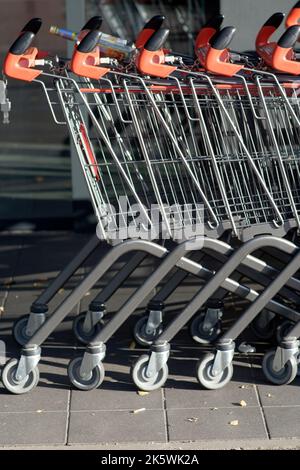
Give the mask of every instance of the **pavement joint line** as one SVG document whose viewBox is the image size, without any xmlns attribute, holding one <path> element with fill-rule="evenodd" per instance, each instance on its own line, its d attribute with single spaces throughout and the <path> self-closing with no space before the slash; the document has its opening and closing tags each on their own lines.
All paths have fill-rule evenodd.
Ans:
<svg viewBox="0 0 300 470">
<path fill-rule="evenodd" d="M 0 415 L 3 414 L 37 414 L 37 415 L 49 413 L 66 413 L 66 410 L 45 410 L 39 411 L 41 410 L 38 410 L 34 411 L 0 411 Z"/>
<path fill-rule="evenodd" d="M 162 402 L 163 408 L 163 414 L 165 430 L 166 443 L 168 443 L 170 442 L 169 425 L 168 416 L 167 403 L 167 399 L 165 391 L 165 388 L 162 388 L 161 391 Z"/>
<path fill-rule="evenodd" d="M 71 410 L 72 391 L 71 387 L 68 391 L 67 408 L 66 426 L 65 433 L 65 445 L 68 445 L 69 439 L 70 424 Z"/>
<path fill-rule="evenodd" d="M 124 413 L 125 412 L 132 413 L 133 410 L 134 412 L 134 408 L 122 409 L 110 409 L 107 408 L 103 409 L 91 409 L 85 410 L 87 409 L 81 410 L 72 410 L 71 408 L 71 413 L 100 413 L 107 412 L 111 413 L 114 412 L 118 413 L 120 412 Z M 164 411 L 164 408 L 147 408 L 142 412 L 146 412 L 151 411 L 149 412 L 156 411 Z"/>
<path fill-rule="evenodd" d="M 264 426 L 266 434 L 267 434 L 267 439 L 269 440 L 271 439 L 271 435 L 267 421 L 264 410 L 263 404 L 262 404 L 260 396 L 259 391 L 256 384 L 254 384 L 254 388 L 259 405 L 260 412 Z"/>
</svg>

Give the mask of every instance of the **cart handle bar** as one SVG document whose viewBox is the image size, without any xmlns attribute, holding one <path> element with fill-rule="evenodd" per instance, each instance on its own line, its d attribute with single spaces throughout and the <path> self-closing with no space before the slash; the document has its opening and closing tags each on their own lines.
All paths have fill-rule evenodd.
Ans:
<svg viewBox="0 0 300 470">
<path fill-rule="evenodd" d="M 34 68 L 36 64 L 38 49 L 34 47 L 30 47 L 42 24 L 42 20 L 39 18 L 33 18 L 23 28 L 18 37 L 11 46 L 4 60 L 3 71 L 6 76 L 13 78 L 30 82 L 39 76 L 43 71 Z"/>
<path fill-rule="evenodd" d="M 165 16 L 163 15 L 158 15 L 154 16 L 145 24 L 143 28 L 138 35 L 135 41 L 135 44 L 136 48 L 141 49 L 152 36 L 154 33 L 160 29 L 162 25 L 165 20 Z"/>
<path fill-rule="evenodd" d="M 221 26 L 224 19 L 224 15 L 218 14 L 213 17 L 202 27 L 197 36 L 195 42 L 195 53 L 197 56 L 197 49 L 202 48 L 207 46 L 208 47 L 211 39 L 212 39 L 215 34 L 215 33 L 219 31 Z"/>
<path fill-rule="evenodd" d="M 269 43 L 269 39 L 279 27 L 281 24 L 285 16 L 285 14 L 280 12 L 276 12 L 278 13 L 273 14 L 264 24 L 257 35 L 256 40 L 256 49 L 259 47 L 267 45 Z"/>
<path fill-rule="evenodd" d="M 99 67 L 100 63 L 100 49 L 98 45 L 99 39 L 101 35 L 101 31 L 90 31 L 81 41 L 78 46 L 74 48 L 73 56 L 72 57 L 70 67 L 72 72 L 79 76 L 87 77 L 88 78 L 98 80 L 103 76 L 111 70 L 105 67 Z"/>
<path fill-rule="evenodd" d="M 148 75 L 155 77 L 166 78 L 173 72 L 177 69 L 175 66 L 167 65 L 165 52 L 163 46 L 169 35 L 169 29 L 162 28 L 157 31 L 151 36 L 137 55 L 135 60 L 137 69 L 143 74 Z"/>
<path fill-rule="evenodd" d="M 288 28 L 283 35 L 279 39 L 278 43 L 275 42 L 260 46 L 257 47 L 257 52 L 267 65 L 275 70 L 293 75 L 300 75 L 300 62 L 295 61 L 295 54 L 293 48 L 299 37 L 300 33 L 300 25 L 295 25 Z"/>
<path fill-rule="evenodd" d="M 300 16 L 300 1 L 297 1 L 297 2 L 291 10 L 287 16 L 286 21 L 286 27 L 288 28 L 291 26 L 297 25 L 299 24 Z"/>
<path fill-rule="evenodd" d="M 230 53 L 228 49 L 236 31 L 235 27 L 229 26 L 217 32 L 214 35 L 207 46 L 196 50 L 199 61 L 206 70 L 212 73 L 224 76 L 231 77 L 244 68 L 243 64 L 234 64 L 230 62 Z"/>
</svg>

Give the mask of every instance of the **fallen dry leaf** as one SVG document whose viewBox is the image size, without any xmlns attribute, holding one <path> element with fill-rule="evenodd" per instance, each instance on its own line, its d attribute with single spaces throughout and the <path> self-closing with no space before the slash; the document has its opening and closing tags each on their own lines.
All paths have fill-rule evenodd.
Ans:
<svg viewBox="0 0 300 470">
<path fill-rule="evenodd" d="M 62 289 L 59 289 L 58 293 L 60 294 L 64 292 L 64 288 L 60 288 Z"/>
<path fill-rule="evenodd" d="M 237 420 L 232 420 L 234 421 L 230 421 L 229 424 L 232 426 L 238 426 L 239 425 L 239 421 Z"/>
<path fill-rule="evenodd" d="M 138 395 L 143 397 L 144 396 L 145 396 L 149 395 L 149 392 L 141 391 L 136 392 L 138 393 Z"/>
<path fill-rule="evenodd" d="M 187 418 L 187 421 L 192 422 L 197 422 L 199 418 L 193 417 L 189 418 Z"/>
<path fill-rule="evenodd" d="M 246 401 L 242 400 L 239 402 L 239 405 L 242 407 L 246 407 L 247 405 Z"/>
<path fill-rule="evenodd" d="M 135 341 L 132 341 L 129 346 L 129 350 L 134 350 L 136 346 L 136 345 Z"/>
<path fill-rule="evenodd" d="M 141 408 L 139 409 L 133 410 L 132 412 L 133 414 L 137 414 L 146 410 L 146 408 Z"/>
</svg>

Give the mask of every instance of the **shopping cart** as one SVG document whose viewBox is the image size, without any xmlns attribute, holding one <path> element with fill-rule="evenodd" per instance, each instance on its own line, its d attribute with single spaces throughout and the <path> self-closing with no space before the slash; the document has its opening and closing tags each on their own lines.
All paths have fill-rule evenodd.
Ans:
<svg viewBox="0 0 300 470">
<path fill-rule="evenodd" d="M 255 164 L 267 185 L 272 189 L 272 195 L 282 218 L 279 223 L 275 223 L 275 232 L 280 225 L 296 226 L 299 230 L 298 204 L 299 190 L 298 177 L 299 141 L 298 143 L 299 109 L 298 95 L 299 85 L 294 78 L 281 76 L 280 79 L 291 83 L 281 84 L 277 76 L 268 72 L 254 70 L 253 84 L 248 86 L 245 77 L 237 73 L 242 68 L 228 62 L 222 71 L 241 80 L 236 83 L 218 84 L 216 79 L 205 77 L 216 100 L 226 117 L 218 115 L 213 128 L 213 133 L 220 122 L 229 122 L 239 144 L 243 141 L 243 145 L 237 145 L 232 134 L 226 143 L 227 132 L 216 137 L 216 149 L 221 148 L 220 155 L 230 156 L 225 163 L 231 167 L 236 160 L 239 168 L 243 159 L 244 143 L 249 153 L 255 157 Z M 218 388 L 225 385 L 231 379 L 234 345 L 233 341 L 257 315 L 266 301 L 269 301 L 298 269 L 299 249 L 294 246 L 293 251 L 294 258 L 237 322 L 220 339 L 217 344 L 217 353 L 209 355 L 198 364 L 197 376 L 201 384 L 207 388 Z M 163 373 L 168 354 L 160 355 L 157 350 L 168 349 L 168 343 L 181 329 L 208 297 L 214 293 L 216 279 L 222 280 L 222 275 L 229 276 L 238 265 L 249 248 L 260 242 L 255 239 L 244 244 L 191 302 L 161 336 L 151 349 L 151 353 L 139 359 L 133 369 L 133 379 L 137 386 L 146 390 L 156 388 L 151 379 Z M 290 355 L 286 354 L 280 364 L 273 367 L 272 361 L 274 353 L 270 353 L 264 363 L 263 368 L 267 376 L 275 383 L 287 383 L 293 380 L 297 372 L 297 349 L 294 342 L 290 349 Z M 230 42 L 234 30 L 226 27 L 213 41 L 205 59 L 208 66 L 211 59 L 216 66 L 213 71 L 220 72 L 221 67 L 216 58 L 224 57 L 224 47 Z M 283 61 L 290 53 L 290 48 L 298 38 L 300 28 L 293 26 L 284 35 L 279 42 L 278 50 L 274 49 L 275 60 L 281 65 Z M 269 198 L 264 198 L 260 189 L 257 194 L 257 199 L 252 197 L 256 192 L 250 189 L 252 195 L 247 199 L 240 193 L 236 199 L 248 209 L 252 202 L 260 215 L 259 208 L 270 216 L 271 207 L 264 204 Z M 247 181 L 250 181 L 249 174 L 241 167 L 241 172 L 237 171 L 237 178 L 233 188 L 239 188 L 241 180 L 247 175 Z M 296 75 L 299 64 L 286 59 L 283 67 Z M 149 71 L 153 64 L 145 62 L 150 51 L 146 51 L 144 58 L 140 57 L 139 62 L 143 71 Z M 207 93 L 203 97 L 200 92 L 201 105 L 208 100 Z M 161 47 L 166 36 L 165 32 L 160 32 Z M 251 221 L 250 231 L 257 229 Z M 199 101 L 199 93 L 195 92 L 195 100 Z M 222 179 L 224 181 L 228 174 L 227 168 Z M 263 81 L 261 75 L 268 78 L 269 82 Z M 259 232 L 261 219 L 257 219 Z M 159 44 L 158 33 L 154 39 Z M 230 195 L 230 185 L 225 193 Z M 284 338 L 285 350 L 288 349 Z M 228 178 L 231 184 L 234 178 Z M 215 107 L 211 103 L 210 110 Z M 163 383 L 161 379 L 159 386 Z"/>
<path fill-rule="evenodd" d="M 18 344 L 23 345 L 27 342 L 37 329 L 45 322 L 48 311 L 48 304 L 55 295 L 74 273 L 99 246 L 99 238 L 95 235 L 72 260 L 49 286 L 34 302 L 31 307 L 29 315 L 25 315 L 17 319 L 13 327 L 13 335 Z M 73 325 L 73 330 L 76 337 L 80 342 L 87 344 L 89 341 L 100 328 L 100 322 L 106 312 L 106 302 L 131 274 L 142 262 L 145 258 L 145 254 L 139 253 L 116 274 L 111 281 L 90 304 L 87 312 L 83 312 L 75 318 Z M 77 34 L 58 28 L 52 28 L 52 32 L 68 39 L 83 38 L 88 31 L 101 29 L 102 19 L 100 16 L 95 16 L 88 21 L 83 27 L 81 31 Z M 151 36 L 156 31 L 161 27 L 165 18 L 161 15 L 156 15 L 148 21 L 136 39 L 136 48 L 140 48 Z M 203 27 L 199 33 L 198 38 L 199 43 L 207 43 L 209 39 L 219 28 L 223 17 L 217 14 L 213 19 L 209 20 Z M 155 316 L 157 321 L 159 313 L 155 312 L 154 316 L 150 314 L 149 324 L 147 328 L 148 334 L 145 329 L 139 327 L 135 329 L 136 333 L 136 337 L 142 340 L 141 332 L 144 331 L 143 335 L 147 337 L 147 341 L 154 338 L 161 331 L 159 323 L 156 328 L 153 322 Z M 33 19 L 23 28 L 23 32 L 32 29 L 37 33 L 41 23 L 41 19 Z M 115 58 L 115 52 L 107 51 Z M 128 67 L 128 58 L 124 63 Z M 60 120 L 55 120 L 58 124 Z M 156 309 L 158 304 L 155 303 Z"/>
<path fill-rule="evenodd" d="M 193 81 L 194 76 L 182 83 L 176 78 L 164 81 L 143 78 L 137 75 L 117 71 L 109 72 L 91 62 L 90 57 L 97 59 L 94 47 L 99 38 L 98 32 L 91 31 L 75 50 L 71 66 L 82 76 L 97 79 L 95 86 L 85 79 L 78 82 L 69 77 L 67 71 L 53 68 L 48 72 L 26 69 L 43 88 L 56 121 L 62 122 L 57 113 L 62 110 L 78 154 L 98 220 L 98 236 L 113 245 L 109 252 L 38 330 L 24 347 L 19 361 L 14 359 L 4 367 L 2 377 L 5 387 L 13 393 L 25 393 L 36 386 L 39 376 L 37 367 L 40 357 L 40 346 L 71 309 L 118 258 L 126 253 L 140 251 L 148 253 L 162 260 L 161 264 L 94 339 L 89 344 L 83 357 L 74 359 L 69 366 L 69 377 L 76 387 L 86 390 L 99 386 L 104 378 L 103 359 L 105 355 L 105 343 L 149 294 L 176 266 L 199 277 L 211 279 L 201 291 L 201 301 L 192 302 L 190 309 L 200 308 L 215 290 L 222 287 L 251 301 L 258 299 L 258 293 L 222 274 L 232 271 L 242 263 L 260 273 L 263 264 L 248 254 L 261 247 L 270 245 L 293 255 L 298 248 L 286 240 L 272 236 L 260 236 L 247 242 L 230 258 L 221 274 L 210 271 L 204 266 L 185 257 L 186 253 L 199 252 L 202 248 L 227 256 L 232 248 L 218 239 L 225 230 L 230 230 L 243 240 L 244 234 L 250 233 L 251 224 L 260 225 L 275 233 L 283 234 L 292 216 L 279 208 L 267 186 L 259 163 L 254 161 L 243 139 L 235 128 L 224 104 L 221 108 L 227 121 L 224 148 L 229 148 L 229 136 L 236 138 L 241 154 L 241 162 L 223 162 L 213 146 L 218 143 L 202 116 L 200 101 L 206 103 L 205 112 L 214 117 L 220 115 L 220 105 L 223 101 L 208 75 L 204 74 L 204 80 L 197 74 L 197 83 Z M 166 360 L 169 353 L 169 343 L 159 342 L 153 346 L 150 363 L 162 366 L 158 372 L 142 374 L 148 389 L 156 388 L 166 381 L 167 371 Z M 297 321 L 299 316 L 296 311 L 271 299 L 263 304 L 275 313 Z M 150 230 L 152 239 L 168 237 L 182 241 L 171 251 L 148 239 Z M 227 175 L 222 164 L 239 184 L 229 199 L 226 195 L 224 184 Z M 289 275 L 284 283 L 299 290 L 299 281 Z M 153 204 L 162 223 L 153 222 L 151 211 Z M 249 196 L 249 188 L 258 199 L 266 204 L 263 208 Z M 149 39 L 150 46 L 167 35 L 163 30 L 158 37 Z M 247 169 L 249 176 L 248 185 L 238 177 Z M 20 54 L 10 58 L 12 75 L 13 61 L 20 63 Z M 88 129 L 83 114 L 84 109 L 91 121 Z M 213 132 L 221 132 L 214 120 Z M 120 205 L 119 196 L 124 197 L 124 206 Z M 26 43 L 26 51 L 32 39 L 32 35 Z M 174 71 L 176 67 L 167 65 L 169 71 Z M 193 230 L 200 226 L 200 234 Z M 270 267 L 265 266 L 266 272 L 270 273 Z"/>
</svg>

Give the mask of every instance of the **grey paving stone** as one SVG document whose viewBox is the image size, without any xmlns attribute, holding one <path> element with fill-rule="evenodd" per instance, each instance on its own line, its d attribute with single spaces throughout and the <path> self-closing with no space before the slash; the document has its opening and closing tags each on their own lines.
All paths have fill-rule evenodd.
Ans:
<svg viewBox="0 0 300 470">
<path fill-rule="evenodd" d="M 300 387 L 300 377 L 296 377 L 296 378 L 291 384 L 287 385 L 278 386 L 270 384 L 264 377 L 261 370 L 255 373 L 256 381 L 258 383 L 257 387 L 260 399 L 263 407 L 274 406 L 300 406 L 299 385 Z"/>
<path fill-rule="evenodd" d="M 158 390 L 150 393 L 144 396 L 139 395 L 134 385 L 118 382 L 110 382 L 109 380 L 105 380 L 99 389 L 91 391 L 87 393 L 76 390 L 72 390 L 71 407 L 71 411 L 90 410 L 127 410 L 131 411 L 136 409 L 145 408 L 148 410 L 163 410 L 163 401 L 162 390 Z"/>
<path fill-rule="evenodd" d="M 247 357 L 239 358 L 234 359 L 234 374 L 230 383 L 220 390 L 206 390 L 202 389 L 196 378 L 195 372 L 197 360 L 193 355 L 201 357 L 197 349 L 189 349 L 181 346 L 169 362 L 169 367 L 170 375 L 165 387 L 166 407 L 169 409 L 177 409 L 205 407 L 230 407 L 234 406 L 238 407 L 241 400 L 245 400 L 248 406 L 259 406 L 254 386 L 251 380 L 251 369 L 250 365 L 247 361 Z"/>
<path fill-rule="evenodd" d="M 106 411 L 72 412 L 70 416 L 69 438 L 68 443 L 70 444 L 85 443 L 94 444 L 104 442 L 145 442 L 149 441 L 154 442 L 166 442 L 166 433 L 164 416 L 164 412 L 159 410 L 147 410 L 134 414 L 128 411 Z"/>
<path fill-rule="evenodd" d="M 181 410 L 167 410 L 168 429 L 170 441 L 185 441 L 189 440 L 194 441 L 206 439 L 238 439 L 267 438 L 267 434 L 265 430 L 261 412 L 258 407 L 236 408 L 201 409 Z M 238 421 L 238 425 L 231 425 L 230 422 Z"/>
<path fill-rule="evenodd" d="M 58 444 L 64 444 L 66 439 L 67 414 L 62 412 L 50 412 L 20 413 L 0 413 L 0 446 L 11 445 L 27 445 Z"/>
<path fill-rule="evenodd" d="M 6 412 L 31 412 L 50 411 L 66 411 L 68 404 L 68 391 L 61 389 L 51 389 L 40 386 L 36 389 L 28 394 L 21 395 L 17 397 L 15 395 L 9 394 L 0 386 L 0 420 L 1 418 L 1 413 Z"/>
<path fill-rule="evenodd" d="M 286 407 L 265 407 L 264 412 L 269 432 L 271 438 L 294 438 L 300 436 L 300 407 L 284 406 Z"/>
</svg>

